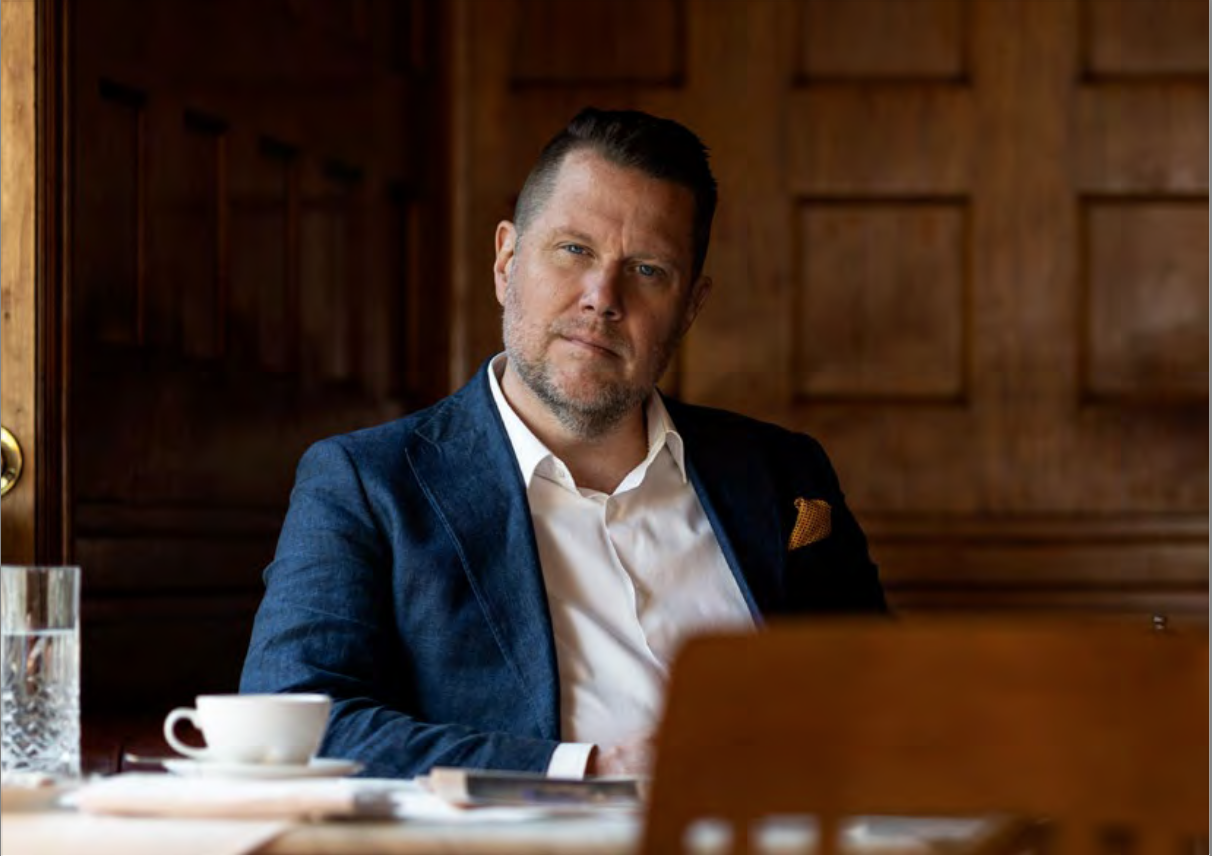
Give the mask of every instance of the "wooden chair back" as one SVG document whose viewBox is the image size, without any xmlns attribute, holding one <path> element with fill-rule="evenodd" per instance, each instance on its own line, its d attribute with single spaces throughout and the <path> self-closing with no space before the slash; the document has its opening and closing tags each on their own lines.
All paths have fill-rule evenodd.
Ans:
<svg viewBox="0 0 1212 856">
<path fill-rule="evenodd" d="M 774 626 L 756 634 L 707 636 L 690 641 L 675 663 L 657 743 L 657 758 L 643 842 L 644 853 L 695 852 L 686 834 L 697 819 L 726 824 L 733 836 L 712 846 L 713 852 L 761 852 L 755 830 L 770 816 L 813 815 L 820 852 L 839 853 L 842 822 L 856 816 L 980 816 L 996 814 L 1049 819 L 1049 838 L 1041 845 L 1052 852 L 1181 852 L 1185 842 L 1208 838 L 1208 641 L 1206 629 L 1184 634 L 1157 633 L 1116 623 L 868 620 L 853 619 Z"/>
</svg>

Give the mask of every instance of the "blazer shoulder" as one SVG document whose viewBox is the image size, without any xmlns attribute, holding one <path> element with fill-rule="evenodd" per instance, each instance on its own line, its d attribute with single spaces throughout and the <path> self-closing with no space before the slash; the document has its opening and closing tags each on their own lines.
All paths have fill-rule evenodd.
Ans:
<svg viewBox="0 0 1212 856">
<path fill-rule="evenodd" d="M 791 449 L 803 452 L 810 447 L 815 453 L 824 454 L 821 444 L 812 436 L 804 432 L 792 430 L 778 424 L 764 421 L 732 411 L 699 405 L 688 404 L 669 397 L 662 397 L 679 433 L 690 433 L 703 442 L 726 444 L 740 444 L 739 448 L 772 449 L 781 455 Z"/>
<path fill-rule="evenodd" d="M 305 457 L 311 458 L 328 459 L 339 456 L 348 458 L 360 468 L 388 465 L 402 457 L 410 439 L 415 435 L 420 418 L 426 411 L 420 411 L 387 422 L 328 437 L 315 442 L 307 451 Z"/>
</svg>

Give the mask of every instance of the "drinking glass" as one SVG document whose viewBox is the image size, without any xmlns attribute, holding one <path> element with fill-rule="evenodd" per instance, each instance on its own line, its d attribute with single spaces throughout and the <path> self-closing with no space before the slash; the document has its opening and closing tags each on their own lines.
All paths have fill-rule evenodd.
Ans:
<svg viewBox="0 0 1212 856">
<path fill-rule="evenodd" d="M 0 773 L 33 772 L 62 777 L 80 776 L 79 610 L 80 568 L 71 565 L 59 567 L 0 565 Z"/>
</svg>

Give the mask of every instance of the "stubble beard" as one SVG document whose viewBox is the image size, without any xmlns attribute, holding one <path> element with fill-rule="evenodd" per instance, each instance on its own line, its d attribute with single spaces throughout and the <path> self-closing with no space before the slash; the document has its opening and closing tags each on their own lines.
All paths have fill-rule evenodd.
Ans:
<svg viewBox="0 0 1212 856">
<path fill-rule="evenodd" d="M 677 345 L 677 336 L 653 345 L 651 357 L 656 370 L 648 384 L 632 384 L 602 380 L 594 394 L 588 398 L 571 396 L 562 389 L 555 378 L 555 369 L 545 355 L 548 347 L 555 338 L 585 328 L 558 322 L 542 332 L 542 341 L 533 360 L 526 352 L 527 340 L 534 338 L 523 323 L 523 311 L 512 282 L 507 286 L 503 317 L 503 335 L 507 359 L 522 381 L 570 433 L 587 440 L 601 437 L 617 426 L 629 413 L 645 402 L 668 364 Z"/>
</svg>

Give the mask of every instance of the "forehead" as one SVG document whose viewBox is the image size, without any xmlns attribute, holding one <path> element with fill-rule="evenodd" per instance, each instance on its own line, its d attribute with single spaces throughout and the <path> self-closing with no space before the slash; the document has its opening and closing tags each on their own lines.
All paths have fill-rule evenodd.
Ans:
<svg viewBox="0 0 1212 856">
<path fill-rule="evenodd" d="M 636 242 L 661 243 L 665 252 L 691 255 L 695 204 L 693 192 L 682 185 L 652 177 L 637 169 L 616 165 L 593 151 L 581 150 L 570 153 L 563 161 L 556 175 L 550 195 L 535 220 L 535 225 L 545 229 L 572 228 L 593 233 L 617 234 Z"/>
</svg>

